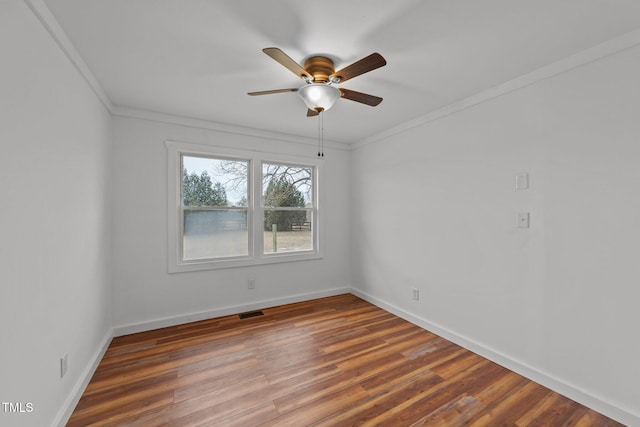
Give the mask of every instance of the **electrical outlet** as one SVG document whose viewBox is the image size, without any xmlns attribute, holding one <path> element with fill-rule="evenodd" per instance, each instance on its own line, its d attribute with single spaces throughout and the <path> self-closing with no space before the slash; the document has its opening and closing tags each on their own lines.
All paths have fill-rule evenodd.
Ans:
<svg viewBox="0 0 640 427">
<path fill-rule="evenodd" d="M 249 279 L 248 282 L 248 289 L 251 290 L 255 289 L 256 282 L 255 279 Z"/>
<path fill-rule="evenodd" d="M 63 378 L 65 375 L 67 371 L 68 367 L 68 357 L 66 353 L 60 358 L 60 378 Z"/>
<path fill-rule="evenodd" d="M 420 296 L 419 293 L 419 289 L 415 288 L 413 288 L 412 291 L 412 299 L 418 301 Z"/>
</svg>

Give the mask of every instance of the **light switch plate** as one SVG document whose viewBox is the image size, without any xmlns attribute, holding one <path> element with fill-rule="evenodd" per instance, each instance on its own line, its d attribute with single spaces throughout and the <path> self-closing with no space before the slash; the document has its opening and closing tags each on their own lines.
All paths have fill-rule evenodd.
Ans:
<svg viewBox="0 0 640 427">
<path fill-rule="evenodd" d="M 516 224 L 517 228 L 529 228 L 530 226 L 530 216 L 529 212 L 518 212 L 517 215 Z"/>
</svg>

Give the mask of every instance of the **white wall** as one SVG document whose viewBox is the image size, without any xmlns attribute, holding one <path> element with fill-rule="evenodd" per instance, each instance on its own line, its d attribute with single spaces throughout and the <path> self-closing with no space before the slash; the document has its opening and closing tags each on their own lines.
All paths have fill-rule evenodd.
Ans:
<svg viewBox="0 0 640 427">
<path fill-rule="evenodd" d="M 116 117 L 114 124 L 115 203 L 114 232 L 114 324 L 118 334 L 224 314 L 344 291 L 350 285 L 349 230 L 348 151 L 337 149 L 326 149 L 323 167 L 324 198 L 320 201 L 325 229 L 324 258 L 320 260 L 304 261 L 251 267 L 167 274 L 167 152 L 165 141 L 170 140 L 305 156 L 315 156 L 315 146 L 267 138 L 230 133 L 127 117 Z M 256 290 L 247 290 L 248 279 L 256 279 Z"/>
<path fill-rule="evenodd" d="M 455 338 L 539 375 L 601 410 L 630 423 L 640 423 L 640 396 L 634 386 L 640 381 L 640 342 L 637 338 L 640 263 L 636 262 L 640 237 L 639 159 L 640 51 L 637 47 L 350 152 L 339 149 L 326 149 L 323 209 L 326 230 L 323 260 L 177 274 L 167 274 L 167 175 L 165 139 L 312 156 L 315 147 L 279 140 L 122 117 L 112 118 L 22 0 L 0 1 L 0 50 L 2 57 L 0 88 L 0 201 L 0 292 L 0 401 L 34 404 L 32 414 L 6 414 L 0 406 L 0 425 L 43 426 L 60 419 L 110 335 L 112 322 L 121 332 L 339 292 L 353 283 L 359 293 L 440 329 Z M 516 211 L 531 211 L 533 225 L 528 231 L 514 228 Z M 531 190 L 514 191 L 514 176 L 521 172 L 531 173 Z M 69 372 L 59 379 L 59 357 L 68 352 Z M 421 301 L 410 301 L 413 287 L 421 289 Z M 257 278 L 257 289 L 248 291 L 247 279 Z"/>
<path fill-rule="evenodd" d="M 522 371 L 528 370 L 597 408 L 640 426 L 640 367 L 640 342 L 638 338 L 640 285 L 640 119 L 640 47 L 622 52 L 360 148 L 352 153 L 352 213 L 353 280 L 356 290 L 406 315 L 446 330 L 450 336 L 508 360 Z M 531 229 L 515 229 L 517 211 L 531 211 Z M 515 191 L 515 175 L 522 172 L 530 173 L 531 189 Z M 413 287 L 421 290 L 421 301 L 411 301 Z"/>
<path fill-rule="evenodd" d="M 33 413 L 9 414 L 0 405 L 0 426 L 49 426 L 68 405 L 89 367 L 110 334 L 110 236 L 111 226 L 110 211 L 111 117 L 47 32 L 23 2 L 18 0 L 0 2 L 0 187 L 0 402 L 32 403 Z M 59 357 L 68 353 L 68 373 L 60 379 Z"/>
</svg>

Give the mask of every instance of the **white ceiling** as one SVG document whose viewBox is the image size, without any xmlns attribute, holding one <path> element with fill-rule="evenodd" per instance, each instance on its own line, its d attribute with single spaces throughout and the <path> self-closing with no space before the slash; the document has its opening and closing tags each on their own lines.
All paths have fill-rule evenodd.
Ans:
<svg viewBox="0 0 640 427">
<path fill-rule="evenodd" d="M 300 64 L 312 54 L 326 54 L 335 60 L 337 70 L 373 52 L 380 52 L 388 62 L 387 66 L 347 81 L 341 86 L 385 98 L 377 108 L 341 99 L 325 115 L 325 138 L 351 144 L 431 112 L 640 27 L 640 0 L 327 0 L 317 3 L 294 0 L 44 0 L 114 105 L 312 138 L 317 134 L 317 118 L 306 118 L 306 107 L 294 92 L 250 98 L 245 92 L 303 86 L 301 80 L 261 51 L 263 47 L 279 47 Z"/>
</svg>

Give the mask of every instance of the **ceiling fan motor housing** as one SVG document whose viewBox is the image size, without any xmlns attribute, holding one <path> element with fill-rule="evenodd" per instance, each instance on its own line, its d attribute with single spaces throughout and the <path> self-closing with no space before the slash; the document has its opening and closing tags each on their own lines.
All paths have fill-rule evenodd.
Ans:
<svg viewBox="0 0 640 427">
<path fill-rule="evenodd" d="M 329 76 L 335 72 L 334 64 L 332 60 L 326 57 L 320 56 L 315 56 L 309 58 L 305 61 L 304 68 L 307 72 L 313 76 L 313 82 L 318 83 L 328 83 L 330 80 Z"/>
</svg>

